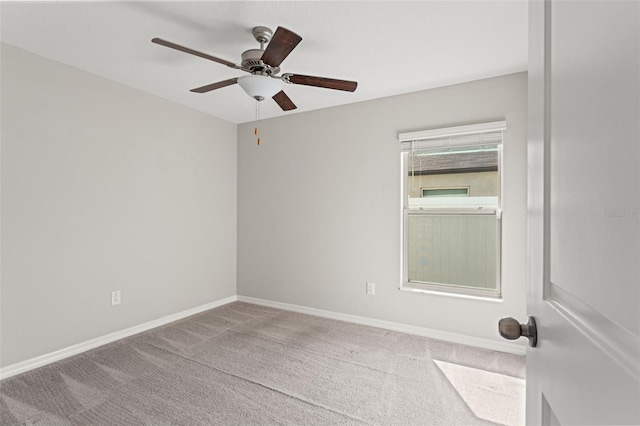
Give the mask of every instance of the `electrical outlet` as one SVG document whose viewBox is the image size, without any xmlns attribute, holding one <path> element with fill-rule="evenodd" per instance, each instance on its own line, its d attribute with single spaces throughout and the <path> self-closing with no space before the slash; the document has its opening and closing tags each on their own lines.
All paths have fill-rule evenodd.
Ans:
<svg viewBox="0 0 640 426">
<path fill-rule="evenodd" d="M 117 290 L 119 291 L 113 291 L 112 293 L 111 300 L 111 304 L 113 305 L 117 305 L 121 303 L 121 291 Z"/>
<path fill-rule="evenodd" d="M 369 295 L 375 295 L 375 283 L 371 282 L 367 282 L 366 285 L 366 293 Z"/>
</svg>

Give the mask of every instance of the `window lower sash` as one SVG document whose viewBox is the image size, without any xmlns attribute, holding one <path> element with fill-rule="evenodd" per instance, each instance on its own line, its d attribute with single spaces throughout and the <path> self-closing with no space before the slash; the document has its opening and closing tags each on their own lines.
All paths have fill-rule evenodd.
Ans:
<svg viewBox="0 0 640 426">
<path fill-rule="evenodd" d="M 487 208 L 480 211 L 476 209 L 431 209 L 427 210 L 405 209 L 403 217 L 403 268 L 402 287 L 412 289 L 445 292 L 495 298 L 501 298 L 501 211 L 496 208 Z M 487 217 L 494 216 L 495 222 Z"/>
</svg>

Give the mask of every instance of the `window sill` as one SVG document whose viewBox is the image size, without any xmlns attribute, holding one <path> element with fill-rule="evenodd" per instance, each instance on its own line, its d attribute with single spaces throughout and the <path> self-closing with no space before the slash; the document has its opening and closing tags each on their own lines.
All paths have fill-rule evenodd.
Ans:
<svg viewBox="0 0 640 426">
<path fill-rule="evenodd" d="M 433 290 L 421 288 L 413 287 L 409 285 L 403 285 L 398 288 L 401 291 L 416 293 L 420 293 L 439 296 L 456 298 L 461 299 L 467 299 L 481 301 L 485 302 L 502 303 L 503 300 L 501 295 L 475 295 L 453 292 L 449 292 L 442 290 Z"/>
</svg>

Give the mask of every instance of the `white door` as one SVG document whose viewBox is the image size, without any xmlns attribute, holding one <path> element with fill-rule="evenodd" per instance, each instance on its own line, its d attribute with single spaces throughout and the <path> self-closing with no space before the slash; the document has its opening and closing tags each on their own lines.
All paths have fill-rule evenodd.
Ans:
<svg viewBox="0 0 640 426">
<path fill-rule="evenodd" d="M 601 1 L 530 1 L 529 126 L 529 314 L 537 320 L 538 346 L 527 351 L 527 425 L 552 424 L 640 424 L 640 47 L 639 38 L 640 4 L 639 0 Z"/>
</svg>

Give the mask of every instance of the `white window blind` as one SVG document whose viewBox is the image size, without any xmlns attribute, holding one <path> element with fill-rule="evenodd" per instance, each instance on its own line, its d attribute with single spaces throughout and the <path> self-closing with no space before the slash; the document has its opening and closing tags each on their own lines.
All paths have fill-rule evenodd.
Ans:
<svg viewBox="0 0 640 426">
<path fill-rule="evenodd" d="M 471 146 L 497 145 L 502 143 L 503 135 L 503 131 L 506 130 L 506 121 L 494 122 L 436 129 L 405 133 L 400 133 L 399 136 L 402 151 L 409 151 L 426 150 L 446 148 L 455 148 Z"/>
</svg>

